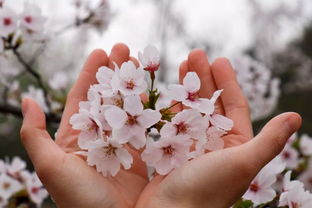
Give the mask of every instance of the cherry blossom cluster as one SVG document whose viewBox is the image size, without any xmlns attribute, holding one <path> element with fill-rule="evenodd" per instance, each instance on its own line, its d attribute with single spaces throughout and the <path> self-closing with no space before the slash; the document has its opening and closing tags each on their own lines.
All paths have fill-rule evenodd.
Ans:
<svg viewBox="0 0 312 208">
<path fill-rule="evenodd" d="M 298 138 L 298 134 L 293 134 L 289 139 L 283 151 L 272 161 L 264 167 L 252 181 L 247 191 L 243 196 L 243 201 L 236 203 L 236 208 L 243 204 L 249 204 L 249 207 L 278 207 L 301 208 L 307 208 L 312 207 L 312 195 L 310 191 L 312 191 L 312 165 L 311 161 L 312 151 L 312 138 L 304 134 Z"/>
<path fill-rule="evenodd" d="M 142 160 L 150 167 L 154 168 L 158 174 L 165 175 L 190 160 L 209 151 L 219 150 L 224 147 L 222 136 L 232 129 L 233 121 L 217 113 L 215 106 L 216 101 L 223 90 L 216 91 L 210 99 L 199 97 L 200 81 L 198 75 L 194 72 L 187 73 L 182 84 L 169 84 L 167 91 L 160 92 L 154 86 L 156 72 L 160 66 L 160 54 L 154 46 L 147 46 L 139 56 L 141 66 L 137 67 L 130 61 L 122 63 L 120 68 L 115 64 L 114 70 L 107 67 L 100 67 L 96 75 L 98 83 L 90 86 L 88 93 L 88 100 L 79 103 L 79 112 L 73 115 L 70 120 L 73 129 L 80 130 L 78 145 L 83 151 L 79 153 L 86 156 L 87 163 L 105 176 L 114 176 L 122 169 L 130 169 L 133 162 L 133 158 L 130 152 L 134 150 L 140 150 Z M 182 105 L 186 108 L 179 112 L 172 110 L 178 105 Z"/>
<path fill-rule="evenodd" d="M 11 162 L 0 160 L 0 207 L 18 207 L 25 206 L 29 207 L 40 206 L 45 198 L 48 196 L 48 192 L 44 188 L 37 175 L 35 172 L 31 173 L 26 168 L 26 163 L 18 157 L 14 157 Z"/>
<path fill-rule="evenodd" d="M 280 93 L 280 89 L 279 85 L 280 81 L 278 78 L 272 78 L 271 71 L 262 63 L 246 55 L 242 55 L 233 59 L 233 65 L 237 74 L 237 78 L 244 93 L 248 101 L 251 108 L 251 114 L 252 120 L 257 120 L 262 119 L 270 115 L 275 109 L 278 102 L 279 97 Z"/>
<path fill-rule="evenodd" d="M 12 47 L 11 43 L 15 45 L 21 41 L 20 38 L 24 40 L 28 40 L 29 39 L 33 40 L 37 40 L 41 38 L 43 34 L 42 33 L 46 20 L 46 19 L 42 14 L 40 8 L 35 5 L 36 4 L 25 3 L 24 10 L 21 14 L 18 14 L 4 4 L 3 8 L 0 8 L 0 36 L 2 40 L 0 40 L 0 54 L 4 49 L 6 47 Z"/>
</svg>

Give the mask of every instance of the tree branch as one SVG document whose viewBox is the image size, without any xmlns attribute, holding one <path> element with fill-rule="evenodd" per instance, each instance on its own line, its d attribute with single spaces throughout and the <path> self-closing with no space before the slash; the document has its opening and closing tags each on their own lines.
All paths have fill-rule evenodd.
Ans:
<svg viewBox="0 0 312 208">
<path fill-rule="evenodd" d="M 15 116 L 21 118 L 23 117 L 21 109 L 15 106 L 13 106 L 9 104 L 4 104 L 0 103 L 0 113 L 6 114 L 10 114 Z M 59 123 L 61 119 L 60 116 L 57 115 L 52 113 L 46 113 L 46 121 L 48 122 Z"/>
</svg>

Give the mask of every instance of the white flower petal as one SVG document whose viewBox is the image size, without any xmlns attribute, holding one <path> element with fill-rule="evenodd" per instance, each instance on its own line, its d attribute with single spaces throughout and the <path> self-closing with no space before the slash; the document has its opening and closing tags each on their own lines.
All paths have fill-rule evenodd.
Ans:
<svg viewBox="0 0 312 208">
<path fill-rule="evenodd" d="M 130 168 L 132 163 L 133 163 L 133 159 L 131 154 L 125 149 L 124 148 L 120 148 L 115 151 L 116 153 L 116 155 L 125 169 L 129 169 Z"/>
<path fill-rule="evenodd" d="M 137 95 L 133 95 L 131 96 L 127 96 L 124 101 L 124 110 L 133 116 L 142 114 L 143 110 L 143 105 L 139 96 Z"/>
<path fill-rule="evenodd" d="M 120 128 L 124 125 L 128 118 L 126 112 L 121 109 L 117 107 L 112 106 L 112 107 L 107 110 L 106 110 L 104 114 L 106 119 L 108 123 L 111 127 L 119 129 Z"/>
<path fill-rule="evenodd" d="M 211 124 L 216 127 L 220 128 L 226 131 L 230 131 L 233 127 L 233 125 L 234 125 L 232 120 L 222 115 L 218 114 L 213 114 L 210 119 Z"/>
<path fill-rule="evenodd" d="M 145 109 L 142 114 L 137 118 L 138 123 L 139 121 L 140 126 L 145 127 L 143 128 L 148 128 L 155 124 L 161 119 L 161 115 L 160 112 L 153 110 L 149 109 Z"/>
<path fill-rule="evenodd" d="M 200 80 L 196 72 L 188 72 L 184 78 L 183 81 L 183 86 L 185 87 L 186 91 L 191 92 L 197 92 L 200 88 L 200 84 L 201 86 Z"/>
<path fill-rule="evenodd" d="M 172 84 L 168 86 L 168 96 L 174 100 L 179 101 L 183 101 L 187 98 L 188 94 L 184 87 L 182 85 Z"/>
</svg>

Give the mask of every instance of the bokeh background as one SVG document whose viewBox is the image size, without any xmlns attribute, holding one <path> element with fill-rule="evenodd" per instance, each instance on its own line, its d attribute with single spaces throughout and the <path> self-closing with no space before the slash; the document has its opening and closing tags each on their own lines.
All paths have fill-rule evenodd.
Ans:
<svg viewBox="0 0 312 208">
<path fill-rule="evenodd" d="M 237 71 L 238 79 L 250 103 L 255 133 L 259 130 L 269 118 L 284 111 L 296 111 L 303 116 L 303 125 L 299 133 L 312 134 L 312 0 L 306 0 L 194 0 L 68 0 L 34 0 L 30 2 L 39 6 L 47 20 L 40 38 L 21 43 L 17 50 L 24 63 L 18 58 L 16 53 L 8 49 L 0 54 L 0 158 L 19 156 L 27 161 L 30 169 L 31 165 L 19 140 L 19 130 L 21 123 L 20 103 L 21 97 L 30 96 L 37 100 L 46 110 L 49 119 L 48 124 L 50 132 L 53 136 L 58 127 L 58 121 L 65 103 L 67 93 L 77 76 L 87 55 L 95 48 L 101 48 L 108 52 L 115 43 L 122 42 L 129 46 L 133 57 L 148 44 L 154 44 L 161 52 L 161 67 L 158 73 L 158 82 L 162 84 L 177 82 L 179 63 L 186 59 L 188 52 L 196 47 L 206 50 L 211 63 L 216 57 L 223 56 L 228 57 Z M 25 0 L 8 0 L 4 3 L 18 13 L 22 13 Z M 43 96 L 42 87 L 32 75 L 26 71 L 27 66 L 36 71 L 42 79 L 47 96 Z M 45 106 L 45 99 L 49 99 L 50 107 Z M 45 206 L 52 207 L 51 202 L 47 202 Z"/>
</svg>

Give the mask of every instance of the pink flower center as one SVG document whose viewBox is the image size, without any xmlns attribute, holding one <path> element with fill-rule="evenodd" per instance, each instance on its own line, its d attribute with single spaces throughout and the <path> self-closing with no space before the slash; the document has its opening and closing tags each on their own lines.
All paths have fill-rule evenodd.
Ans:
<svg viewBox="0 0 312 208">
<path fill-rule="evenodd" d="M 282 158 L 289 159 L 291 156 L 290 152 L 286 151 L 284 151 L 282 155 L 284 157 Z"/>
<path fill-rule="evenodd" d="M 106 147 L 104 147 L 104 149 L 106 156 L 109 156 L 115 154 L 115 150 L 118 149 L 110 144 Z"/>
<path fill-rule="evenodd" d="M 6 183 L 2 183 L 4 184 L 2 185 L 4 190 L 9 189 L 11 186 L 11 184 L 7 182 L 5 182 Z"/>
<path fill-rule="evenodd" d="M 97 131 L 99 127 L 98 126 L 96 122 L 92 119 L 91 120 L 91 124 L 90 122 L 89 126 L 88 130 L 90 131 L 94 131 L 93 130 Z"/>
<path fill-rule="evenodd" d="M 164 154 L 168 155 L 172 155 L 173 154 L 175 149 L 170 145 L 166 147 L 163 147 L 162 149 L 164 153 Z"/>
<path fill-rule="evenodd" d="M 150 64 L 143 69 L 150 72 L 154 72 L 157 71 L 160 65 L 161 64 L 156 64 L 152 63 Z"/>
<path fill-rule="evenodd" d="M 249 186 L 249 190 L 253 192 L 257 192 L 259 189 L 259 185 L 257 183 L 253 183 Z"/>
<path fill-rule="evenodd" d="M 198 92 L 192 92 L 194 93 L 189 92 L 188 95 L 187 99 L 194 102 L 195 101 L 199 98 L 199 96 Z"/>
<path fill-rule="evenodd" d="M 24 20 L 28 23 L 32 23 L 33 19 L 31 16 L 27 16 L 23 18 L 25 19 Z"/>
<path fill-rule="evenodd" d="M 176 124 L 177 131 L 177 135 L 180 133 L 186 133 L 187 131 L 187 125 L 183 122 L 178 123 L 180 124 Z"/>
<path fill-rule="evenodd" d="M 134 84 L 133 80 L 128 81 L 130 82 L 126 82 L 126 88 L 129 89 L 133 89 L 135 85 L 135 82 Z"/>
<path fill-rule="evenodd" d="M 6 26 L 8 26 L 12 24 L 12 19 L 8 17 L 3 19 L 3 24 Z"/>
<path fill-rule="evenodd" d="M 38 193 L 39 189 L 38 187 L 32 187 L 31 192 L 35 194 Z"/>
<path fill-rule="evenodd" d="M 127 124 L 129 125 L 133 125 L 137 124 L 137 116 L 133 116 L 129 114 L 128 113 L 128 117 Z"/>
</svg>

